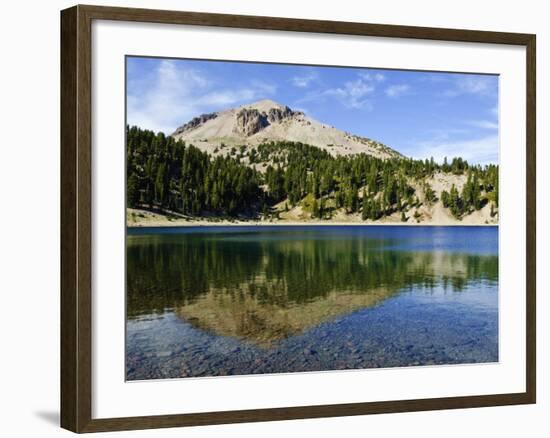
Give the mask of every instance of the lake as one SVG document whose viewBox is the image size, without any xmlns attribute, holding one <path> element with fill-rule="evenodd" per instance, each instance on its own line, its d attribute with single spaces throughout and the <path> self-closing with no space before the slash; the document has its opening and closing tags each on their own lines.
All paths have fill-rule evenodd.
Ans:
<svg viewBox="0 0 550 438">
<path fill-rule="evenodd" d="M 130 380 L 270 373 L 498 362 L 498 227 L 365 226 L 214 226 L 204 227 L 127 228 L 126 377 Z"/>
</svg>

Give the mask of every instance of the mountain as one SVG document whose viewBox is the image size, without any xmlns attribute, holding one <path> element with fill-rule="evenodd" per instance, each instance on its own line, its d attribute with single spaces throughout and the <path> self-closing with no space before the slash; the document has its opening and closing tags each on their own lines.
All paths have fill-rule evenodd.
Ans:
<svg viewBox="0 0 550 438">
<path fill-rule="evenodd" d="M 257 102 L 213 113 L 203 114 L 193 119 L 176 129 L 172 136 L 176 139 L 190 143 L 202 150 L 215 155 L 227 153 L 229 149 L 243 145 L 253 146 L 274 141 L 299 142 L 311 145 L 327 151 L 333 156 L 364 153 L 382 159 L 403 157 L 400 153 L 383 144 L 373 140 L 348 133 L 331 126 L 322 123 L 308 116 L 303 112 L 293 110 L 287 106 L 270 100 L 262 100 Z M 230 148 L 219 148 L 222 144 Z"/>
</svg>

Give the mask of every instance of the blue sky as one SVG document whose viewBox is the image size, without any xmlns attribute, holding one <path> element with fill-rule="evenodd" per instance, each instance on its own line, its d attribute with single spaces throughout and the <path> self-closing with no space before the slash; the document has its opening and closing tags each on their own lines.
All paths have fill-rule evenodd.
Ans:
<svg viewBox="0 0 550 438">
<path fill-rule="evenodd" d="M 380 141 L 406 155 L 417 158 L 428 158 L 432 156 L 439 162 L 445 157 L 461 156 L 470 162 L 482 164 L 498 162 L 498 76 L 486 75 L 332 67 L 317 67 L 268 64 L 128 57 L 127 62 L 127 123 L 168 134 L 198 114 L 217 111 L 263 99 L 272 99 L 339 129 Z"/>
</svg>

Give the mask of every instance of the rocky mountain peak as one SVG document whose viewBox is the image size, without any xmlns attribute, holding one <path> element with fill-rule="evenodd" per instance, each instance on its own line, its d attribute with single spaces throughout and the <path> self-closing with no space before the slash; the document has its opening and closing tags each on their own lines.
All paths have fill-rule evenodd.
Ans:
<svg viewBox="0 0 550 438">
<path fill-rule="evenodd" d="M 296 115 L 302 113 L 291 110 L 288 106 L 284 106 L 270 100 L 264 100 L 243 107 L 236 113 L 236 123 L 233 132 L 247 136 L 252 136 L 269 125 L 279 123 Z"/>
<path fill-rule="evenodd" d="M 209 120 L 213 119 L 217 117 L 218 113 L 214 112 L 212 113 L 206 113 L 199 116 L 195 117 L 188 122 L 177 128 L 172 135 L 176 135 L 184 133 L 189 131 L 203 124 Z"/>
<path fill-rule="evenodd" d="M 236 123 L 234 127 L 234 133 L 241 134 L 247 136 L 253 135 L 258 132 L 265 127 L 269 125 L 269 122 L 266 114 L 259 111 L 259 110 L 251 108 L 242 108 L 236 115 Z"/>
<path fill-rule="evenodd" d="M 172 135 L 176 139 L 184 141 L 212 154 L 226 154 L 231 152 L 232 147 L 243 146 L 252 148 L 266 142 L 294 142 L 306 144 L 320 148 L 335 156 L 365 153 L 376 157 L 385 158 L 397 157 L 401 156 L 398 152 L 376 141 L 342 131 L 334 127 L 318 121 L 300 111 L 296 111 L 287 106 L 268 99 L 266 99 L 213 113 L 203 114 L 194 118 L 177 129 Z"/>
</svg>

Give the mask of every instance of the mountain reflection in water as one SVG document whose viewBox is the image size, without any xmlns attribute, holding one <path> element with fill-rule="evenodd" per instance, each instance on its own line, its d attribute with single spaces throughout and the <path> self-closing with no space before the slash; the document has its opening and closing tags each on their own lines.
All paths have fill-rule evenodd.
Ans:
<svg viewBox="0 0 550 438">
<path fill-rule="evenodd" d="M 443 290 L 453 294 L 466 294 L 479 287 L 496 289 L 498 282 L 497 230 L 493 228 L 381 227 L 227 227 L 214 229 L 174 230 L 162 232 L 155 230 L 138 230 L 127 236 L 127 305 L 128 327 L 131 335 L 132 321 L 153 320 L 170 314 L 180 321 L 213 337 L 230 338 L 264 351 L 274 350 L 284 341 L 306 334 L 314 328 L 363 309 L 375 308 L 393 297 L 421 289 L 426 296 L 432 290 Z M 181 345 L 191 340 L 181 339 Z M 179 375 L 196 374 L 187 372 Z"/>
</svg>

